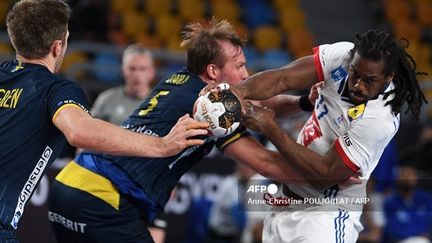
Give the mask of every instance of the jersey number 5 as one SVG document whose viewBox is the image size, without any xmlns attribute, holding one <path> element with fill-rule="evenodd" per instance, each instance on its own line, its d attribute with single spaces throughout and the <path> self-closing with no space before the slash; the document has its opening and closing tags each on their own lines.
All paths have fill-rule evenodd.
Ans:
<svg viewBox="0 0 432 243">
<path fill-rule="evenodd" d="M 151 112 L 158 104 L 159 101 L 158 100 L 161 96 L 165 96 L 169 94 L 171 92 L 169 91 L 163 90 L 161 91 L 160 91 L 150 99 L 150 100 L 147 107 L 145 109 L 141 109 L 138 114 L 140 116 L 144 116 Z"/>
</svg>

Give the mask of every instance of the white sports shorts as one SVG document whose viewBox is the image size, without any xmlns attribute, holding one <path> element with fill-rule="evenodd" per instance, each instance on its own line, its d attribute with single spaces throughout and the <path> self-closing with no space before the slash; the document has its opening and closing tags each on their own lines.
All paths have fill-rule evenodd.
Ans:
<svg viewBox="0 0 432 243">
<path fill-rule="evenodd" d="M 264 223 L 263 238 L 263 243 L 296 243 L 300 242 L 305 243 L 314 243 L 318 242 L 323 243 L 355 243 L 359 233 L 363 228 L 360 222 L 361 211 L 353 211 L 349 212 L 342 209 L 329 209 L 318 211 L 314 208 L 309 208 L 298 210 L 272 211 L 265 219 Z"/>
</svg>

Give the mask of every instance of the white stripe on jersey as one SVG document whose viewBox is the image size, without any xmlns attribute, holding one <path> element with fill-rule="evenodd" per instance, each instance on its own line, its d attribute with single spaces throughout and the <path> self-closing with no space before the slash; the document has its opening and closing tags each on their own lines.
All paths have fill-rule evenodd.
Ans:
<svg viewBox="0 0 432 243">
<path fill-rule="evenodd" d="M 25 204 L 31 196 L 39 181 L 45 169 L 48 164 L 49 158 L 51 157 L 53 150 L 47 145 L 42 154 L 28 178 L 19 196 L 17 201 L 17 205 L 15 210 L 14 215 L 10 224 L 15 229 L 17 229 L 18 222 L 24 211 Z"/>
</svg>

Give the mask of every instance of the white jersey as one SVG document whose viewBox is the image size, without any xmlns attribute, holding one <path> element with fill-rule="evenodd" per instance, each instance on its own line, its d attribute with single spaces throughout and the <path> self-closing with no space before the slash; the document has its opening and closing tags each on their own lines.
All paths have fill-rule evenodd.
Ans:
<svg viewBox="0 0 432 243">
<path fill-rule="evenodd" d="M 350 200 L 354 198 L 366 198 L 366 181 L 376 166 L 385 148 L 399 128 L 399 116 L 392 113 L 390 105 L 385 106 L 386 101 L 395 97 L 391 95 L 384 101 L 382 93 L 377 99 L 371 100 L 364 104 L 355 105 L 342 95 L 344 89 L 347 84 L 350 56 L 349 52 L 355 46 L 351 42 L 339 42 L 334 44 L 322 45 L 314 49 L 315 64 L 319 80 L 324 80 L 324 86 L 320 91 L 312 114 L 300 133 L 297 142 L 322 155 L 326 154 L 334 142 L 337 150 L 347 167 L 361 174 L 362 184 L 351 186 L 345 189 L 341 189 L 336 186 L 323 191 L 318 191 L 311 187 L 294 185 L 288 185 L 290 190 L 306 198 L 346 198 Z M 349 203 L 342 203 L 338 206 L 348 209 L 361 209 L 362 201 L 358 200 L 353 202 L 361 202 L 356 206 Z M 388 91 L 394 88 L 394 83 L 390 84 L 384 91 Z"/>
</svg>

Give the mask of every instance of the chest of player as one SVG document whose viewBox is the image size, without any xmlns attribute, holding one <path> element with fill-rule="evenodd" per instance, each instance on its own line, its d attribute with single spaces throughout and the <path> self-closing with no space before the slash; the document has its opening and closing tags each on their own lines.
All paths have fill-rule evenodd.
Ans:
<svg viewBox="0 0 432 243">
<path fill-rule="evenodd" d="M 345 98 L 341 96 L 338 92 L 331 87 L 327 87 L 322 89 L 316 103 L 314 111 L 312 115 L 307 122 L 302 132 L 302 143 L 307 146 L 314 144 L 318 151 L 326 152 L 328 149 L 338 137 L 343 137 L 344 134 L 355 125 L 355 121 L 361 119 L 365 111 L 366 106 L 364 104 L 358 105 L 354 105 L 351 103 L 344 100 Z"/>
</svg>

